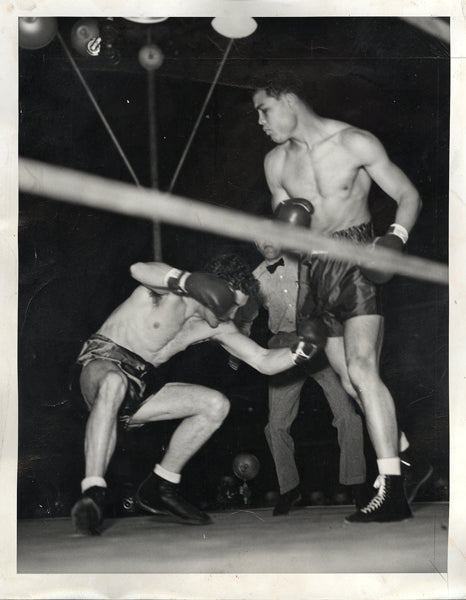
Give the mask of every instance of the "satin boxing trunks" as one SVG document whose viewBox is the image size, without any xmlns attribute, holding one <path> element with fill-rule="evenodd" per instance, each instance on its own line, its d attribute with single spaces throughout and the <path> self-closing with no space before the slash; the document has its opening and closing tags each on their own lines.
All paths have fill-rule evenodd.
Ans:
<svg viewBox="0 0 466 600">
<path fill-rule="evenodd" d="M 322 318 L 329 330 L 329 337 L 338 337 L 343 335 L 343 323 L 350 318 L 361 315 L 382 314 L 380 294 L 380 288 L 367 279 L 362 273 L 359 267 L 336 258 L 332 258 L 323 253 L 312 254 L 306 262 L 308 269 L 305 279 L 309 289 L 300 312 L 304 316 L 314 316 Z M 374 236 L 372 223 L 366 223 L 333 233 L 331 238 L 338 239 L 346 239 L 359 243 L 368 244 L 373 240 Z"/>
<path fill-rule="evenodd" d="M 159 370 L 136 354 L 114 342 L 110 339 L 100 334 L 94 334 L 85 342 L 76 362 L 83 367 L 95 360 L 104 360 L 114 363 L 120 371 L 124 374 L 128 381 L 126 396 L 119 410 L 119 416 L 124 425 L 128 427 L 128 421 L 148 397 L 155 394 L 167 383 Z M 92 407 L 86 404 L 89 411 Z"/>
</svg>

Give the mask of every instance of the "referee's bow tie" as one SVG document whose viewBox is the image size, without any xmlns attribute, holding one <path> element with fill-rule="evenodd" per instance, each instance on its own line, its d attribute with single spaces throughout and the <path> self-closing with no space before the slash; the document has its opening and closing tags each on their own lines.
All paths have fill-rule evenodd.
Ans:
<svg viewBox="0 0 466 600">
<path fill-rule="evenodd" d="M 274 273 L 279 266 L 284 266 L 284 262 L 283 258 L 280 258 L 278 261 L 270 265 L 267 265 L 267 269 L 270 273 Z"/>
</svg>

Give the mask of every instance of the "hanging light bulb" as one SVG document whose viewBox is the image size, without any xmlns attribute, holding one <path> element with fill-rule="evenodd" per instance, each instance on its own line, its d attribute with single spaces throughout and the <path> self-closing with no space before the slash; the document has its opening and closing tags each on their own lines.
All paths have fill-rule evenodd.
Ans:
<svg viewBox="0 0 466 600">
<path fill-rule="evenodd" d="M 97 19 L 93 18 L 82 18 L 77 21 L 74 24 L 71 31 L 71 43 L 74 49 L 80 54 L 84 56 L 97 56 L 100 51 L 101 39 L 99 33 L 99 29 Z"/>
<path fill-rule="evenodd" d="M 162 22 L 168 19 L 170 17 L 129 17 L 124 19 L 137 23 L 146 24 L 150 24 Z"/>
<path fill-rule="evenodd" d="M 255 31 L 257 27 L 257 22 L 251 17 L 239 14 L 232 14 L 226 17 L 216 17 L 212 20 L 211 24 L 215 31 L 226 37 L 236 39 L 247 37 Z"/>
<path fill-rule="evenodd" d="M 148 71 L 156 70 L 162 66 L 163 60 L 163 53 L 157 45 L 153 44 L 148 44 L 141 48 L 138 54 L 138 59 L 141 66 Z"/>
<path fill-rule="evenodd" d="M 55 36 L 58 28 L 57 19 L 54 17 L 20 17 L 18 21 L 18 26 L 19 44 L 21 48 L 32 50 L 39 49 L 49 44 Z"/>
</svg>

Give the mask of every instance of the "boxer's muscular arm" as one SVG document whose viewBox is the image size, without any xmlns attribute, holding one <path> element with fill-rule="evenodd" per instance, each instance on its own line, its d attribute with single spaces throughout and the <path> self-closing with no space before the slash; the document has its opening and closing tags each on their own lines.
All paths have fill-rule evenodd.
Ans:
<svg viewBox="0 0 466 600">
<path fill-rule="evenodd" d="M 235 297 L 233 292 L 225 281 L 210 273 L 192 273 L 172 268 L 164 263 L 152 262 L 150 263 L 137 263 L 131 266 L 131 273 L 134 278 L 148 288 L 160 294 L 171 292 L 178 295 L 189 296 L 215 313 L 219 317 L 224 316 L 234 305 Z"/>
<path fill-rule="evenodd" d="M 285 189 L 281 186 L 281 177 L 285 156 L 282 148 L 275 148 L 266 155 L 264 162 L 264 170 L 267 183 L 272 196 L 272 210 L 274 211 L 280 203 L 289 198 L 289 195 Z"/>
<path fill-rule="evenodd" d="M 294 365 L 300 365 L 305 364 L 314 357 L 316 353 L 324 349 L 327 341 L 327 328 L 321 320 L 313 318 L 302 321 L 298 326 L 298 338 L 291 348 L 267 349 L 260 346 L 239 332 L 233 323 L 222 324 L 211 338 L 219 343 L 231 354 L 242 360 L 260 372 L 270 376 L 288 369 Z"/>
<path fill-rule="evenodd" d="M 395 222 L 403 227 L 409 232 L 415 223 L 423 206 L 417 190 L 403 171 L 390 160 L 381 142 L 374 136 L 368 132 L 351 128 L 343 136 L 343 143 L 350 152 L 360 163 L 370 176 L 398 205 Z"/>
<path fill-rule="evenodd" d="M 138 262 L 130 266 L 130 274 L 134 279 L 146 287 L 160 293 L 168 293 L 169 291 L 165 282 L 165 277 L 172 267 L 166 264 L 159 262 L 146 262 L 148 263 Z"/>
<path fill-rule="evenodd" d="M 268 375 L 272 375 L 286 370 L 294 366 L 293 355 L 289 348 L 273 349 L 266 349 L 258 345 L 252 340 L 239 332 L 237 328 L 231 323 L 220 324 L 211 340 L 217 342 L 224 347 L 226 351 L 252 367 L 261 373 Z"/>
</svg>

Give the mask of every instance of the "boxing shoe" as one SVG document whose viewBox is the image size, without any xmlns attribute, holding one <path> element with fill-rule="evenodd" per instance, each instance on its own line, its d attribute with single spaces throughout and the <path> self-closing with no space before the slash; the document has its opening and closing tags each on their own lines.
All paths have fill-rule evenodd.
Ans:
<svg viewBox="0 0 466 600">
<path fill-rule="evenodd" d="M 197 525 L 205 525 L 212 522 L 209 516 L 192 505 L 179 495 L 179 486 L 166 480 L 151 472 L 147 478 L 143 481 L 137 490 L 135 499 L 139 507 L 153 514 L 168 514 L 173 517 L 178 523 Z"/>
<path fill-rule="evenodd" d="M 301 500 L 301 495 L 299 490 L 299 486 L 296 487 L 281 495 L 280 496 L 274 508 L 273 512 L 273 516 L 287 515 L 294 504 Z"/>
<path fill-rule="evenodd" d="M 351 486 L 351 491 L 354 502 L 357 509 L 359 510 L 365 507 L 370 501 L 374 495 L 374 491 L 367 482 L 359 484 L 355 484 Z"/>
<path fill-rule="evenodd" d="M 83 492 L 82 496 L 74 505 L 71 512 L 71 516 L 74 527 L 77 532 L 92 535 L 100 535 L 103 521 L 105 507 L 107 496 L 107 492 L 106 488 L 99 486 L 92 486 Z"/>
<path fill-rule="evenodd" d="M 378 487 L 377 493 L 366 506 L 345 518 L 346 522 L 357 522 L 361 523 L 372 522 L 386 522 L 399 521 L 413 517 L 404 492 L 402 476 L 398 475 L 379 475 L 374 487 Z"/>
<path fill-rule="evenodd" d="M 428 461 L 422 458 L 418 459 L 414 459 L 408 449 L 400 454 L 400 459 L 405 492 L 408 503 L 411 504 L 414 500 L 420 488 L 431 476 L 433 472 L 433 467 Z"/>
</svg>

